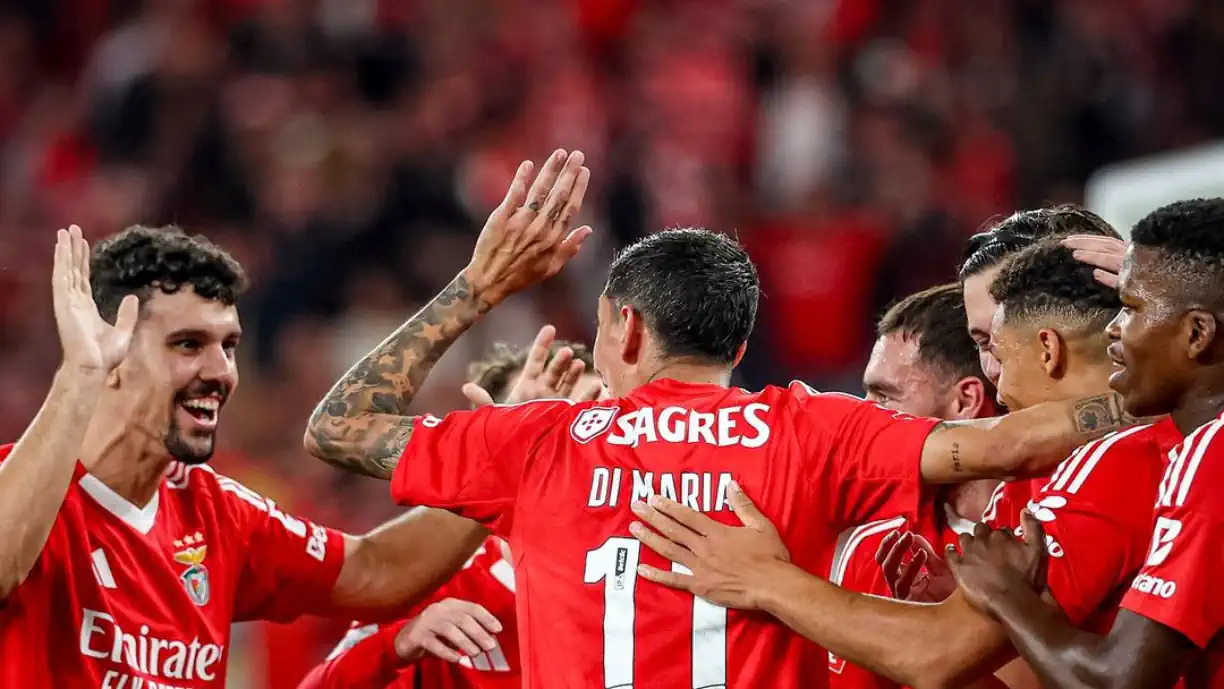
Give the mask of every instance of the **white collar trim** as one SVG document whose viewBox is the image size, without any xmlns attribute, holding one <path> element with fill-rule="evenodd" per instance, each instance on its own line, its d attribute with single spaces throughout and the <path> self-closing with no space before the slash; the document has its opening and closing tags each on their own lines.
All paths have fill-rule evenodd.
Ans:
<svg viewBox="0 0 1224 689">
<path fill-rule="evenodd" d="M 944 503 L 944 509 L 948 526 L 955 534 L 962 534 L 971 535 L 975 526 L 975 522 L 961 516 L 954 512 L 950 505 Z"/>
<path fill-rule="evenodd" d="M 127 524 L 142 535 L 148 535 L 155 523 L 159 505 L 159 492 L 154 494 L 149 503 L 142 508 L 132 504 L 94 476 L 86 473 L 79 481 L 79 485 L 102 508 Z"/>
</svg>

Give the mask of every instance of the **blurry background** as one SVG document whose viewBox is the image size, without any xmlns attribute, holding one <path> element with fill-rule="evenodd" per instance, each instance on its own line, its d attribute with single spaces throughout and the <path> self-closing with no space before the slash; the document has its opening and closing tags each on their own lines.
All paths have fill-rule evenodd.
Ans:
<svg viewBox="0 0 1224 689">
<path fill-rule="evenodd" d="M 384 485 L 344 475 L 304 455 L 299 442 L 306 415 L 335 377 L 449 280 L 468 258 L 473 238 L 522 158 L 541 159 L 555 147 L 584 149 L 594 176 L 584 216 L 598 231 L 575 269 L 499 310 L 444 360 L 419 405 L 437 412 L 459 405 L 464 364 L 497 338 L 524 344 L 545 321 L 572 339 L 589 339 L 602 272 L 614 248 L 667 225 L 700 225 L 737 233 L 760 264 L 766 296 L 741 376 L 748 387 L 802 378 L 817 386 L 855 391 L 876 316 L 893 298 L 953 277 L 963 240 L 990 217 L 1022 207 L 1083 199 L 1085 181 L 1104 164 L 1206 142 L 1224 131 L 1224 2 L 1208 0 L 240 0 L 4 0 L 0 10 L 0 439 L 17 438 L 41 401 L 58 356 L 47 287 L 53 231 L 75 221 L 94 239 L 133 223 L 177 223 L 220 242 L 244 263 L 255 286 L 241 305 L 246 329 L 242 390 L 225 413 L 218 467 L 302 515 L 339 527 L 361 529 L 392 513 Z M 306 622 L 289 627 L 244 627 L 233 643 L 233 687 L 291 687 L 335 635 L 335 626 Z"/>
</svg>

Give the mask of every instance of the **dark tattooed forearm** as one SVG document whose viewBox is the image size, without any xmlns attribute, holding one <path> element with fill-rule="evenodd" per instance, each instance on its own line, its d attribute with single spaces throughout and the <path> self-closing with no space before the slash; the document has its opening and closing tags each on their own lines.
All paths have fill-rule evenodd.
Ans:
<svg viewBox="0 0 1224 689">
<path fill-rule="evenodd" d="M 474 293 L 465 277 L 461 274 L 427 305 L 368 355 L 354 365 L 332 388 L 315 410 L 308 425 L 306 443 L 312 454 L 338 467 L 379 478 L 389 478 L 412 435 L 413 423 L 406 410 L 431 369 L 447 350 L 490 306 Z"/>
</svg>

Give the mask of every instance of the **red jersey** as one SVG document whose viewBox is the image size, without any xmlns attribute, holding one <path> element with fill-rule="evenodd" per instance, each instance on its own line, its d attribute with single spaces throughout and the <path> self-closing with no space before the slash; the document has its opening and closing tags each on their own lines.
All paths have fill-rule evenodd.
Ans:
<svg viewBox="0 0 1224 689">
<path fill-rule="evenodd" d="M 1002 499 L 988 507 L 988 524 L 996 528 L 1010 528 L 1021 537 L 1020 508 L 1027 508 L 1044 526 L 1048 557 L 1047 588 L 1073 626 L 1096 633 L 1108 633 L 1124 593 L 1143 562 L 1151 530 L 1151 511 L 1143 509 L 1150 497 L 1154 501 L 1164 469 L 1164 455 L 1182 439 L 1172 421 L 1167 418 L 1155 424 L 1130 427 L 1084 445 L 1074 451 L 1036 491 L 1024 481 L 1005 485 Z M 1031 490 L 1031 498 L 1021 507 L 1022 493 Z"/>
<path fill-rule="evenodd" d="M 286 515 L 271 501 L 206 467 L 172 463 L 154 498 L 143 508 L 130 504 L 79 465 L 42 553 L 26 579 L 0 605 L 0 686 L 107 689 L 224 688 L 231 623 L 255 618 L 286 622 L 304 613 L 317 611 L 329 597 L 344 560 L 343 535 Z M 0 447 L 0 462 L 12 449 Z"/>
<path fill-rule="evenodd" d="M 315 668 L 298 689 L 516 689 L 522 685 L 515 611 L 515 580 L 508 547 L 503 539 L 494 536 L 489 538 L 457 574 L 428 599 L 417 606 L 403 619 L 390 624 L 367 624 L 357 621 L 323 664 Z M 395 652 L 394 641 L 400 630 L 429 605 L 449 598 L 460 599 L 481 605 L 502 623 L 503 631 L 496 636 L 499 647 L 474 658 L 464 657 L 458 663 L 452 663 L 428 654 L 415 664 L 405 666 Z"/>
<path fill-rule="evenodd" d="M 1168 455 L 1170 460 L 1155 501 L 1155 522 L 1149 521 L 1150 544 L 1143 567 L 1131 584 L 1122 602 L 1122 607 L 1178 631 L 1206 652 L 1197 658 L 1184 678 L 1188 687 L 1224 687 L 1224 635 L 1216 635 L 1224 624 L 1224 595 L 1214 580 L 1224 563 L 1224 504 L 1218 495 L 1224 480 L 1224 420 L 1215 419 L 1198 428 Z"/>
<path fill-rule="evenodd" d="M 876 559 L 877 552 L 883 539 L 894 531 L 911 531 L 916 539 L 922 539 L 937 554 L 942 554 L 944 545 L 957 543 L 958 533 L 971 533 L 974 523 L 957 516 L 945 504 L 940 507 L 946 515 L 941 519 L 934 509 L 923 510 L 917 522 L 904 516 L 874 521 L 845 531 L 840 535 L 829 574 L 828 581 L 851 591 L 892 598 L 892 592 Z M 903 686 L 887 678 L 877 675 L 828 652 L 830 678 L 829 685 L 832 689 L 895 689 Z"/>
<path fill-rule="evenodd" d="M 760 614 L 730 611 L 687 594 L 637 579 L 638 563 L 680 570 L 630 536 L 631 503 L 658 492 L 726 523 L 736 524 L 727 495 L 734 478 L 776 524 L 797 565 L 811 572 L 827 571 L 837 537 L 847 526 L 898 514 L 913 515 L 922 499 L 920 460 L 925 439 L 938 420 L 910 417 L 848 395 L 815 393 L 801 384 L 759 392 L 662 380 L 641 387 L 625 398 L 580 404 L 551 400 L 454 412 L 443 418 L 421 417 L 391 483 L 397 502 L 444 507 L 508 534 L 514 558 L 525 687 L 825 687 L 828 673 L 825 655 L 776 620 Z"/>
</svg>

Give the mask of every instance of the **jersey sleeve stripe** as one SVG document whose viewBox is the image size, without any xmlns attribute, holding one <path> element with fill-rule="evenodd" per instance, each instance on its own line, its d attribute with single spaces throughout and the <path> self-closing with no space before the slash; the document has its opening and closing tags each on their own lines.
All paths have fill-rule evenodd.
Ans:
<svg viewBox="0 0 1224 689">
<path fill-rule="evenodd" d="M 905 517 L 899 516 L 890 519 L 869 523 L 855 527 L 843 533 L 844 543 L 839 543 L 836 549 L 829 579 L 831 583 L 840 585 L 844 579 L 846 571 L 854 553 L 860 543 L 867 538 L 878 533 L 890 531 L 899 528 L 905 524 Z"/>
<path fill-rule="evenodd" d="M 1103 440 L 1072 481 L 1066 492 L 1073 494 L 1079 490 L 1105 454 L 1116 444 L 1123 439 L 1143 429 L 1147 426 L 1137 426 L 1117 433 Z"/>
<path fill-rule="evenodd" d="M 1185 439 L 1172 458 L 1161 483 L 1159 497 L 1159 505 L 1172 508 L 1174 495 L 1176 493 L 1187 458 L 1192 450 L 1196 447 L 1198 440 L 1206 429 L 1205 425 L 1195 430 Z"/>
<path fill-rule="evenodd" d="M 1195 449 L 1191 460 L 1180 483 L 1176 501 L 1177 506 L 1183 506 L 1185 502 L 1204 454 L 1219 431 L 1224 422 L 1216 421 L 1210 424 L 1210 428 L 1203 434 Z"/>
<path fill-rule="evenodd" d="M 1074 472 L 1079 463 L 1087 453 L 1091 451 L 1100 441 L 1093 441 L 1076 449 L 1069 458 L 1060 463 L 1050 481 L 1045 488 L 1051 490 L 1062 490 L 1071 474 Z"/>
</svg>

